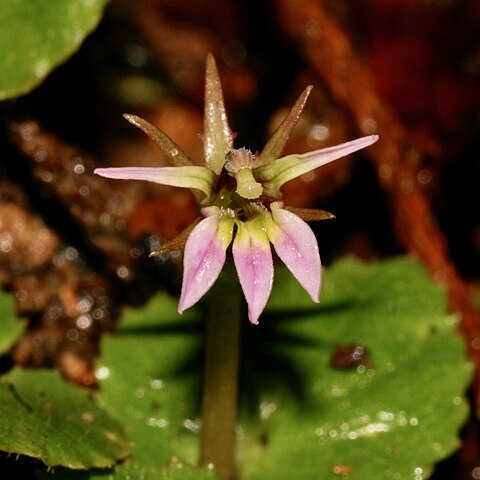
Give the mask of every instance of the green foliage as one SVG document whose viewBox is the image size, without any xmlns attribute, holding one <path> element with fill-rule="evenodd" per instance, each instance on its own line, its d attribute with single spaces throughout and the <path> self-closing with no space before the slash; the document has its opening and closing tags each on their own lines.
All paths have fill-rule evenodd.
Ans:
<svg viewBox="0 0 480 480">
<path fill-rule="evenodd" d="M 118 420 L 126 426 L 132 443 L 131 451 L 132 456 L 112 470 L 89 472 L 68 472 L 63 469 L 45 474 L 41 477 L 47 479 L 56 478 L 78 480 L 136 480 L 218 480 L 212 471 L 193 467 L 197 457 L 198 435 L 191 431 L 198 429 L 189 424 L 198 423 L 200 373 L 202 368 L 201 361 L 196 365 L 190 365 L 190 361 L 201 353 L 202 338 L 198 311 L 192 311 L 180 317 L 176 312 L 176 301 L 163 294 L 154 298 L 147 306 L 138 310 L 129 309 L 124 316 L 119 331 L 104 340 L 101 357 L 96 372 L 100 385 L 99 399 Z M 188 418 L 193 411 L 195 416 Z"/>
<path fill-rule="evenodd" d="M 471 376 L 471 365 L 467 362 L 463 344 L 456 332 L 456 320 L 446 312 L 444 295 L 414 260 L 397 259 L 386 262 L 366 265 L 352 260 L 342 261 L 325 274 L 321 305 L 312 305 L 296 284 L 281 272 L 264 324 L 274 324 L 275 337 L 284 340 L 280 345 L 273 340 L 263 347 L 270 351 L 252 359 L 252 366 L 269 359 L 281 364 L 283 371 L 273 378 L 257 375 L 258 418 L 247 417 L 245 421 L 244 458 L 244 476 L 250 480 L 268 478 L 278 480 L 294 478 L 309 479 L 336 479 L 344 472 L 354 479 L 410 478 L 418 480 L 428 477 L 434 463 L 451 453 L 458 445 L 457 433 L 467 414 L 467 405 L 463 395 Z M 340 345 L 362 345 L 367 353 L 362 364 L 348 368 L 331 368 L 330 363 L 333 355 Z M 297 386 L 296 390 L 287 388 L 288 384 Z M 255 375 L 253 368 L 249 376 Z"/>
<path fill-rule="evenodd" d="M 367 265 L 350 259 L 340 262 L 325 273 L 321 305 L 314 305 L 287 271 L 279 270 L 270 304 L 258 328 L 244 323 L 239 454 L 241 479 L 337 479 L 344 472 L 354 479 L 427 478 L 434 463 L 452 452 L 458 445 L 457 434 L 467 413 L 464 391 L 471 377 L 471 367 L 466 359 L 463 344 L 456 332 L 455 318 L 446 314 L 444 295 L 416 262 L 408 258 Z M 184 464 L 194 464 L 198 455 L 199 405 L 202 364 L 202 335 L 199 311 L 191 311 L 181 317 L 176 316 L 174 301 L 162 293 L 142 309 L 126 311 L 118 333 L 105 339 L 97 371 L 102 401 L 127 428 L 134 443 L 131 458 L 111 472 L 111 478 L 125 478 L 125 469 L 137 468 L 142 474 L 129 473 L 129 478 L 163 478 L 147 471 L 169 467 L 173 458 Z M 366 353 L 356 362 L 336 361 L 336 368 L 330 366 L 332 355 L 342 346 L 363 345 Z M 179 480 L 189 479 L 185 472 L 193 471 L 194 478 L 211 478 L 211 471 L 175 469 Z"/>
<path fill-rule="evenodd" d="M 6 353 L 12 347 L 14 343 L 20 336 L 24 330 L 24 323 L 17 317 L 12 296 L 0 289 L 0 355 Z"/>
<path fill-rule="evenodd" d="M 127 456 L 129 444 L 125 438 L 122 427 L 104 411 L 93 403 L 85 391 L 66 382 L 56 372 L 45 370 L 29 370 L 15 369 L 0 379 L 0 449 L 10 453 L 19 453 L 40 459 L 48 466 L 62 465 L 75 469 L 87 469 L 93 467 L 106 467 Z"/>
<path fill-rule="evenodd" d="M 41 460 L 49 466 L 63 465 L 75 469 L 110 466 L 127 455 L 129 444 L 124 435 L 122 427 L 103 410 L 94 404 L 85 391 L 68 383 L 53 371 L 15 369 L 0 378 L 0 450 L 10 453 L 27 455 Z M 17 318 L 12 296 L 0 290 L 0 353 L 6 353 L 24 330 L 24 324 Z"/>
<path fill-rule="evenodd" d="M 62 468 L 37 473 L 37 480 L 52 480 L 56 479 L 67 480 L 219 480 L 211 471 L 200 469 L 177 462 L 173 462 L 168 466 L 161 467 L 132 459 L 116 466 L 114 470 L 103 470 L 75 471 Z"/>
<path fill-rule="evenodd" d="M 197 459 L 200 387 L 202 368 L 201 354 L 202 350 L 202 341 L 200 316 L 198 311 L 190 311 L 180 317 L 176 312 L 176 302 L 164 294 L 156 296 L 145 308 L 125 312 L 119 332 L 104 341 L 97 373 L 100 383 L 100 398 L 120 421 L 129 426 L 130 437 L 133 441 L 132 458 L 135 462 L 149 466 L 163 467 L 169 464 L 172 458 L 179 457 L 194 465 Z M 207 475 L 212 478 L 211 472 L 202 473 L 199 469 L 196 475 Z"/>
<path fill-rule="evenodd" d="M 2 54 L 0 58 L 0 100 L 17 96 L 28 92 L 37 85 L 57 66 L 76 51 L 84 39 L 94 28 L 101 17 L 103 9 L 108 0 L 2 0 L 0 11 L 0 43 Z"/>
</svg>

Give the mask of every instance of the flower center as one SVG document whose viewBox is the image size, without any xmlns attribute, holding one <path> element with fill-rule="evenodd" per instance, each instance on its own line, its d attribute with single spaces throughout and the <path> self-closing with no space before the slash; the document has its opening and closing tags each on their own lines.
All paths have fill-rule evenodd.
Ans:
<svg viewBox="0 0 480 480">
<path fill-rule="evenodd" d="M 225 168 L 228 173 L 232 175 L 236 174 L 240 170 L 245 168 L 252 169 L 254 166 L 254 157 L 249 149 L 243 147 L 239 149 L 233 149 L 228 153 L 226 157 Z"/>
<path fill-rule="evenodd" d="M 255 199 L 261 196 L 263 189 L 262 185 L 255 180 L 252 170 L 254 167 L 254 157 L 251 152 L 251 151 L 245 148 L 238 149 L 232 149 L 227 155 L 224 167 L 226 171 L 231 177 L 235 178 L 237 184 L 236 193 L 240 196 L 247 199 Z"/>
</svg>

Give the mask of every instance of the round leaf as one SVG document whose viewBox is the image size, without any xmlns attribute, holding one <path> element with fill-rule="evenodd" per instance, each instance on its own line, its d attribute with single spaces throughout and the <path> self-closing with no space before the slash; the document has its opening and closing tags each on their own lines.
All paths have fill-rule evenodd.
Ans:
<svg viewBox="0 0 480 480">
<path fill-rule="evenodd" d="M 456 332 L 456 318 L 447 314 L 444 295 L 415 260 L 402 258 L 369 265 L 346 259 L 325 272 L 320 305 L 314 304 L 285 268 L 277 271 L 273 295 L 259 326 L 251 326 L 245 319 L 243 337 L 241 408 L 238 453 L 241 478 L 248 480 L 337 479 L 343 475 L 359 480 L 393 478 L 426 478 L 436 462 L 451 453 L 458 445 L 458 431 L 468 412 L 464 392 L 471 377 L 471 366 L 466 357 L 463 342 Z M 164 295 L 158 295 L 145 308 L 126 311 L 118 333 L 106 339 L 97 372 L 102 399 L 118 419 L 125 423 L 136 446 L 132 450 L 132 459 L 154 465 L 168 465 L 173 455 L 193 464 L 197 461 L 200 425 L 199 406 L 202 366 L 202 324 L 199 312 L 191 311 L 181 317 L 175 316 L 176 303 Z"/>
<path fill-rule="evenodd" d="M 2 54 L 0 58 L 0 100 L 17 96 L 28 92 L 38 84 L 58 65 L 76 51 L 84 39 L 98 23 L 107 0 L 2 0 L 0 11 L 0 42 Z"/>
<path fill-rule="evenodd" d="M 457 434 L 469 410 L 463 394 L 471 378 L 471 365 L 466 359 L 464 345 L 456 330 L 456 319 L 446 313 L 444 294 L 427 276 L 423 268 L 411 259 L 396 259 L 381 263 L 363 264 L 353 260 L 341 261 L 325 274 L 320 306 L 313 305 L 284 271 L 279 275 L 267 318 L 262 319 L 266 332 L 274 322 L 275 336 L 284 339 L 282 346 L 269 341 L 264 346 L 283 368 L 284 384 L 297 386 L 297 390 L 283 388 L 274 380 L 257 381 L 258 416 L 253 423 L 250 417 L 246 422 L 244 473 L 249 480 L 268 478 L 279 480 L 294 478 L 309 479 L 337 479 L 343 475 L 356 479 L 412 478 L 418 480 L 429 477 L 435 462 L 450 454 L 459 445 Z M 261 353 L 251 362 L 258 366 L 269 357 Z M 364 354 L 341 356 L 339 352 L 355 352 Z"/>
</svg>

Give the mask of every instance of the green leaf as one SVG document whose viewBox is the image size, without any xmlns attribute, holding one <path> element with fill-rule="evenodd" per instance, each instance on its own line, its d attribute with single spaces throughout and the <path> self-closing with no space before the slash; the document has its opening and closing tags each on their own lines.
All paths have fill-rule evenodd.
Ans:
<svg viewBox="0 0 480 480">
<path fill-rule="evenodd" d="M 468 410 L 464 392 L 471 378 L 471 365 L 466 359 L 463 342 L 456 333 L 456 318 L 446 314 L 445 296 L 414 260 L 396 259 L 385 262 L 366 265 L 353 260 L 342 261 L 325 274 L 320 306 L 313 305 L 284 271 L 277 277 L 277 287 L 271 300 L 268 317 L 262 320 L 266 330 L 275 322 L 275 337 L 285 339 L 282 345 L 271 341 L 264 345 L 289 374 L 281 373 L 285 384 L 297 384 L 297 391 L 287 390 L 273 380 L 258 381 L 259 417 L 246 423 L 244 474 L 249 480 L 269 478 L 277 480 L 294 478 L 309 479 L 338 479 L 343 472 L 353 479 L 427 478 L 435 462 L 450 454 L 459 444 L 457 436 Z M 331 357 L 339 345 L 362 345 L 369 356 L 362 364 L 349 369 L 330 368 Z M 251 361 L 257 365 L 269 357 L 261 354 Z"/>
<path fill-rule="evenodd" d="M 458 445 L 458 431 L 468 413 L 464 393 L 471 376 L 471 366 L 466 358 L 463 344 L 456 332 L 456 318 L 447 314 L 444 295 L 413 259 L 396 259 L 380 263 L 364 264 L 350 259 L 340 262 L 324 274 L 321 305 L 314 305 L 285 268 L 277 271 L 274 290 L 269 306 L 257 327 L 244 323 L 243 344 L 239 454 L 241 478 L 246 480 L 337 479 L 346 471 L 351 479 L 426 478 L 435 462 L 450 454 Z M 97 371 L 102 401 L 127 428 L 133 441 L 132 458 L 123 465 L 166 466 L 176 457 L 185 464 L 194 464 L 198 457 L 200 394 L 202 367 L 202 327 L 200 311 L 190 311 L 178 318 L 175 302 L 165 295 L 158 295 L 144 308 L 125 312 L 118 333 L 105 339 Z M 340 346 L 362 345 L 367 351 L 359 363 L 348 368 L 330 367 L 331 357 Z M 198 470 L 198 478 L 212 473 Z"/>
<path fill-rule="evenodd" d="M 2 54 L 0 58 L 0 100 L 6 99 L 27 93 L 41 82 L 52 70 L 76 51 L 84 39 L 97 25 L 108 0 L 2 0 L 0 11 L 0 42 Z"/>
<path fill-rule="evenodd" d="M 116 468 L 113 477 L 108 477 L 117 480 L 135 480 L 139 479 L 150 480 L 219 480 L 211 471 L 199 469 L 188 465 L 185 465 L 180 462 L 175 462 L 171 465 L 163 468 L 149 463 L 133 459 Z M 106 477 L 92 477 L 88 480 L 101 480 Z"/>
<path fill-rule="evenodd" d="M 178 455 L 189 464 L 195 464 L 197 460 L 200 385 L 202 365 L 201 360 L 194 360 L 201 355 L 202 340 L 199 313 L 192 310 L 180 317 L 176 312 L 176 305 L 170 297 L 163 294 L 157 296 L 144 308 L 137 310 L 129 309 L 123 317 L 119 331 L 103 341 L 102 355 L 96 373 L 100 386 L 100 397 L 117 418 L 128 426 L 130 437 L 134 443 L 132 457 L 134 461 L 153 466 L 166 466 Z M 197 478 L 214 479 L 212 472 L 195 469 Z"/>
<path fill-rule="evenodd" d="M 118 465 L 114 469 L 83 471 L 77 471 L 61 468 L 38 472 L 36 476 L 38 480 L 53 480 L 57 479 L 64 480 L 219 480 L 211 471 L 203 470 L 177 462 L 173 462 L 169 467 L 161 467 L 135 459 L 130 459 Z"/>
<path fill-rule="evenodd" d="M 9 350 L 24 331 L 25 325 L 17 316 L 13 298 L 12 295 L 0 290 L 0 355 L 5 353 Z"/>
<path fill-rule="evenodd" d="M 94 404 L 85 391 L 68 383 L 52 370 L 27 370 L 15 369 L 0 380 L 0 449 L 7 452 L 27 455 L 41 460 L 48 466 L 62 465 L 74 469 L 87 469 L 93 467 L 106 467 L 127 456 L 129 444 L 119 423 L 111 418 L 105 411 Z"/>
<path fill-rule="evenodd" d="M 201 352 L 201 338 L 198 312 L 191 311 L 180 317 L 176 312 L 176 304 L 168 295 L 159 295 L 143 308 L 138 310 L 130 309 L 125 312 L 119 329 L 114 335 L 104 338 L 101 357 L 95 372 L 100 385 L 99 399 L 117 419 L 126 425 L 131 442 L 131 457 L 113 469 L 85 472 L 74 472 L 64 469 L 56 469 L 52 472 L 43 472 L 39 478 L 54 478 L 78 480 L 219 480 L 211 470 L 192 467 L 197 461 L 198 431 L 198 413 L 198 405 L 201 362 L 194 365 L 190 364 L 191 355 Z"/>
</svg>

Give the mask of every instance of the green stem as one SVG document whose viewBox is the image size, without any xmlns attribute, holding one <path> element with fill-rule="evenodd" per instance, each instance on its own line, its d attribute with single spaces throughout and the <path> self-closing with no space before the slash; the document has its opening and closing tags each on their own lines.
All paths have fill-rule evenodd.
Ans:
<svg viewBox="0 0 480 480">
<path fill-rule="evenodd" d="M 202 427 L 200 463 L 203 467 L 212 465 L 222 480 L 235 480 L 235 451 L 236 437 L 235 430 L 237 418 L 239 346 L 240 328 L 241 290 L 231 260 L 227 260 L 224 270 L 210 293 L 206 341 L 206 354 L 202 406 Z"/>
</svg>

